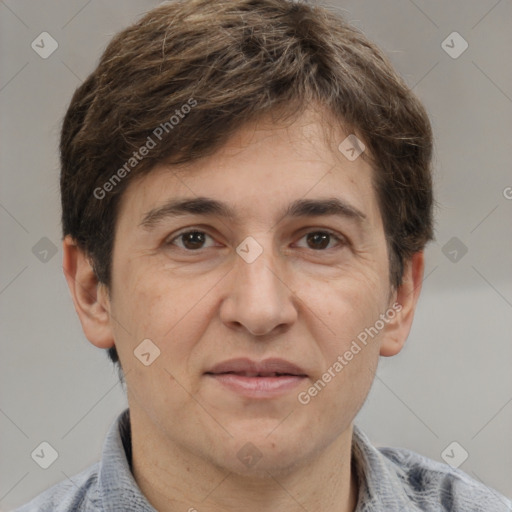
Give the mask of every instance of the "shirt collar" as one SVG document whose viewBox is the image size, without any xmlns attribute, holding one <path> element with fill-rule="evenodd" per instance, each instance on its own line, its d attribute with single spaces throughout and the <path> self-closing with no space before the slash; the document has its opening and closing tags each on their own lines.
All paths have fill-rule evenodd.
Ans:
<svg viewBox="0 0 512 512">
<path fill-rule="evenodd" d="M 352 460 L 358 483 L 358 500 L 355 512 L 370 512 L 380 510 L 391 512 L 413 511 L 420 509 L 411 508 L 412 504 L 404 489 L 405 473 L 397 466 L 392 464 L 378 449 L 373 446 L 367 436 L 354 424 L 352 439 Z M 129 409 L 125 409 L 111 426 L 104 443 L 99 472 L 99 491 L 103 509 L 108 512 L 130 511 L 145 512 L 156 512 L 138 487 L 131 470 L 131 433 Z"/>
<path fill-rule="evenodd" d="M 99 492 L 103 510 L 107 512 L 128 512 L 132 511 L 143 512 L 156 512 L 140 490 L 131 472 L 131 432 L 129 416 L 129 409 L 125 409 L 110 428 L 104 443 L 99 472 Z"/>
<path fill-rule="evenodd" d="M 401 512 L 405 510 L 409 512 L 422 511 L 417 508 L 404 490 L 408 487 L 406 471 L 393 463 L 378 450 L 360 428 L 354 425 L 352 440 L 352 459 L 358 481 L 359 495 L 355 512 L 375 512 L 383 510 L 387 512 Z"/>
</svg>

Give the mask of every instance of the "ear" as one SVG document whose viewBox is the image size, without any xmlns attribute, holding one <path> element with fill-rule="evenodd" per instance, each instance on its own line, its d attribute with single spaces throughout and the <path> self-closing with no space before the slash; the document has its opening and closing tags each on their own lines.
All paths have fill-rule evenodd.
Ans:
<svg viewBox="0 0 512 512">
<path fill-rule="evenodd" d="M 424 271 L 424 253 L 421 251 L 414 254 L 405 266 L 402 283 L 396 291 L 394 302 L 390 303 L 390 308 L 395 309 L 396 315 L 389 321 L 383 334 L 380 350 L 380 355 L 385 357 L 396 355 L 403 347 L 411 329 L 414 314 L 421 290 Z M 399 306 L 393 308 L 392 304 L 397 304 L 401 306 L 401 310 L 397 311 Z"/>
<path fill-rule="evenodd" d="M 107 349 L 114 346 L 114 339 L 110 324 L 110 305 L 107 286 L 99 282 L 87 256 L 77 246 L 73 239 L 68 234 L 63 241 L 63 269 L 72 298 L 84 332 L 88 340 L 94 345 L 100 348 Z"/>
</svg>

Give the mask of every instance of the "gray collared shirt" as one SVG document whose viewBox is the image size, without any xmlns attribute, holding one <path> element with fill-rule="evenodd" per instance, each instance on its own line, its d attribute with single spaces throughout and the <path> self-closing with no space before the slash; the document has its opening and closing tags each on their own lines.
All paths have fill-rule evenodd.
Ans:
<svg viewBox="0 0 512 512">
<path fill-rule="evenodd" d="M 440 512 L 512 512 L 512 501 L 471 478 L 463 472 L 405 449 L 395 448 L 376 448 L 358 427 L 354 426 L 352 446 L 353 460 L 359 482 L 359 497 L 356 512 L 413 512 L 417 511 Z M 69 480 L 62 481 L 44 492 L 14 512 L 93 512 L 97 511 L 116 512 L 155 512 L 139 488 L 131 472 L 131 435 L 128 409 L 125 409 L 111 426 L 104 443 L 101 460 Z"/>
</svg>

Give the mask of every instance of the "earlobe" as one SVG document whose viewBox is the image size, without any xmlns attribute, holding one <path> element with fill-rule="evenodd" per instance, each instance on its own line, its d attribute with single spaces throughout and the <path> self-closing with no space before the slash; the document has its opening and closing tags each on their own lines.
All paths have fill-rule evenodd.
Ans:
<svg viewBox="0 0 512 512">
<path fill-rule="evenodd" d="M 424 270 L 424 257 L 423 250 L 414 254 L 408 262 L 406 262 L 402 283 L 397 289 L 395 303 L 398 304 L 400 309 L 392 320 L 388 324 L 382 338 L 380 351 L 380 355 L 387 357 L 395 355 L 402 349 L 409 334 L 412 324 L 416 307 L 421 290 Z M 398 310 L 397 305 L 393 309 Z"/>
<path fill-rule="evenodd" d="M 107 349 L 114 346 L 114 339 L 110 322 L 110 305 L 106 287 L 99 282 L 89 260 L 82 250 L 78 248 L 71 236 L 66 236 L 63 242 L 63 269 L 73 302 L 84 332 L 88 340 L 94 345 L 100 348 Z"/>
</svg>

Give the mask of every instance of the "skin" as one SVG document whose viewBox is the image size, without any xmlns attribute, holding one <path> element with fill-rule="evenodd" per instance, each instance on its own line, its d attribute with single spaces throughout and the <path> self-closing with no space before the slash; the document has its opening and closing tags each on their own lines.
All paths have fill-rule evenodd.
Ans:
<svg viewBox="0 0 512 512">
<path fill-rule="evenodd" d="M 389 262 L 382 220 L 371 180 L 373 169 L 362 156 L 351 162 L 336 147 L 348 134 L 337 128 L 330 144 L 324 135 L 326 112 L 309 110 L 289 126 L 278 126 L 265 119 L 245 125 L 218 153 L 182 168 L 159 163 L 146 177 L 130 183 L 123 196 L 116 227 L 111 290 L 98 282 L 87 259 L 68 236 L 64 241 L 64 272 L 86 337 L 103 350 L 115 344 L 125 373 L 131 418 L 134 477 L 150 503 L 160 511 L 197 510 L 201 512 L 245 510 L 346 512 L 355 510 L 359 486 L 350 462 L 353 421 L 371 387 L 379 356 L 393 356 L 401 350 L 409 333 L 421 287 L 424 265 L 422 252 L 415 254 L 406 266 L 402 285 L 395 291 L 389 282 Z M 304 368 L 309 377 L 295 389 L 272 399 L 244 398 L 203 375 L 214 364 L 243 355 L 255 360 L 281 356 Z M 236 221 L 205 215 L 189 215 L 164 219 L 150 231 L 139 226 L 144 214 L 171 198 L 204 196 L 227 202 L 237 213 Z M 298 392 L 307 390 L 348 348 L 357 335 L 373 324 L 397 301 L 403 308 L 306 406 L 297 401 Z M 282 208 L 295 199 L 319 199 L 336 196 L 365 214 L 364 223 L 341 217 L 282 218 Z M 137 345 L 149 337 L 161 352 L 151 365 L 145 366 L 133 355 Z M 264 251 L 253 263 L 247 263 L 235 250 L 247 236 L 252 236 Z M 248 441 L 263 455 L 253 467 L 244 466 L 236 454 Z M 186 228 L 195 228 L 207 234 L 202 245 L 175 236 Z M 328 237 L 328 248 L 306 235 L 328 229 L 347 242 Z"/>
</svg>

